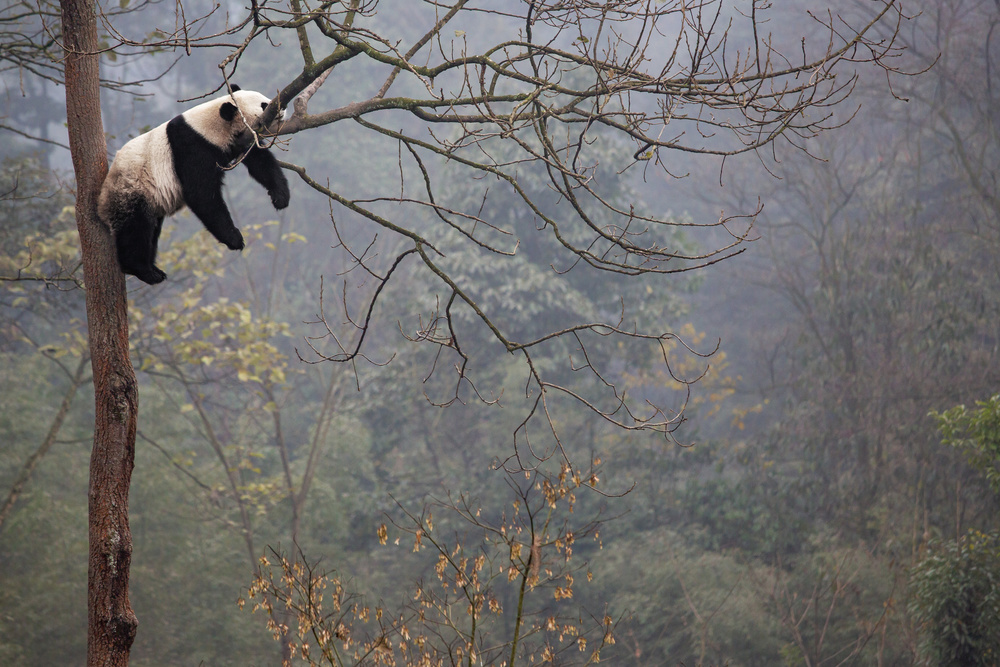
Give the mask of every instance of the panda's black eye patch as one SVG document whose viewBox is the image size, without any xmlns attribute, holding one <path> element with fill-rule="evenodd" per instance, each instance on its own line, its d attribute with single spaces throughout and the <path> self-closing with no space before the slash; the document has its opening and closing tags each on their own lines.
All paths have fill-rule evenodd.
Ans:
<svg viewBox="0 0 1000 667">
<path fill-rule="evenodd" d="M 261 106 L 262 110 L 267 108 L 267 103 L 261 103 Z"/>
</svg>

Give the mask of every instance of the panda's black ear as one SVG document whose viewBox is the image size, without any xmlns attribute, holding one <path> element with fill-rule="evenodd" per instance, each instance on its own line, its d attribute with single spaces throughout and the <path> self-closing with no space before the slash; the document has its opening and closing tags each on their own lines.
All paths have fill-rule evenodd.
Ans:
<svg viewBox="0 0 1000 667">
<path fill-rule="evenodd" d="M 231 122 L 236 117 L 238 110 L 237 106 L 227 101 L 222 104 L 219 111 L 220 117 L 226 121 Z"/>
<path fill-rule="evenodd" d="M 230 86 L 230 91 L 232 92 L 236 92 L 241 90 L 241 89 L 237 84 L 236 86 L 235 84 Z"/>
</svg>

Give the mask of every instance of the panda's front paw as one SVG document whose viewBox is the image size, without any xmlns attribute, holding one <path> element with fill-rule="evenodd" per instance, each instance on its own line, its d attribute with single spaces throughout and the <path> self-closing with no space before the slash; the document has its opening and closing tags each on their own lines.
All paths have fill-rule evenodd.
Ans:
<svg viewBox="0 0 1000 667">
<path fill-rule="evenodd" d="M 244 240 L 241 233 L 238 229 L 234 228 L 224 237 L 219 239 L 231 250 L 243 250 L 245 246 Z"/>
<path fill-rule="evenodd" d="M 290 199 L 290 193 L 287 187 L 283 188 L 277 188 L 269 192 L 270 197 L 274 208 L 280 210 L 285 208 L 289 205 Z"/>
</svg>

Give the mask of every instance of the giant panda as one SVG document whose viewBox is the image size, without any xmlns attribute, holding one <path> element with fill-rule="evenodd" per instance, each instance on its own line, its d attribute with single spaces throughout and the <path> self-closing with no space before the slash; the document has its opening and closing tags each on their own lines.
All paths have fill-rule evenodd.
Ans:
<svg viewBox="0 0 1000 667">
<path fill-rule="evenodd" d="M 186 205 L 201 221 L 217 240 L 234 250 L 244 249 L 243 235 L 235 226 L 222 195 L 224 168 L 239 157 L 252 177 L 265 187 L 276 210 L 288 207 L 290 196 L 288 183 L 275 157 L 257 143 L 251 127 L 271 101 L 262 94 L 233 86 L 231 94 L 197 105 L 159 126 L 127 142 L 116 154 L 99 196 L 98 215 L 114 234 L 119 264 L 124 273 L 134 275 L 150 285 L 164 281 L 166 274 L 154 264 L 164 216 L 173 214 Z"/>
</svg>

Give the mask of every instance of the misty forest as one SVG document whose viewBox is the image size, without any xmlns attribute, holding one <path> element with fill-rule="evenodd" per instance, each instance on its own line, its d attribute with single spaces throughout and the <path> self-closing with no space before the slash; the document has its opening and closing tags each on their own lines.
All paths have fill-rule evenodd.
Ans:
<svg viewBox="0 0 1000 667">
<path fill-rule="evenodd" d="M 689 667 L 1000 665 L 1000 0 L 615 0 L 10 0 L 0 13 L 0 665 L 61 665 L 619 665 Z M 291 188 L 290 205 L 278 211 L 236 157 L 225 169 L 224 197 L 247 247 L 229 251 L 187 208 L 165 218 L 156 262 L 168 278 L 152 286 L 122 272 L 96 201 L 112 160 L 124 143 L 237 86 L 272 100 L 247 136 L 278 160 Z"/>
</svg>

